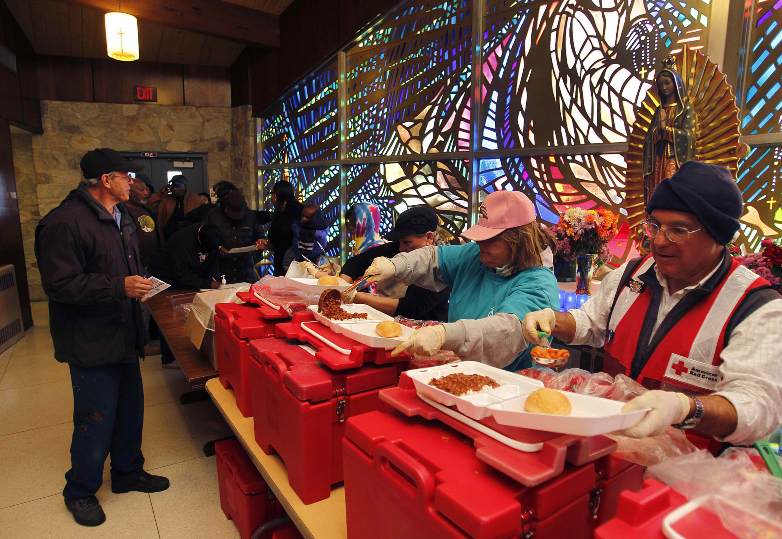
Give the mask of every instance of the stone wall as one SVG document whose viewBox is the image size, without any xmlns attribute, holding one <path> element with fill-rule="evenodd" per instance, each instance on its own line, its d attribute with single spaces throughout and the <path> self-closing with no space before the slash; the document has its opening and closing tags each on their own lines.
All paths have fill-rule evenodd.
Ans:
<svg viewBox="0 0 782 539">
<path fill-rule="evenodd" d="M 223 179 L 229 179 L 244 189 L 249 203 L 253 203 L 254 153 L 254 121 L 250 116 L 250 107 L 207 107 L 140 105 L 52 101 L 41 101 L 43 134 L 38 136 L 16 131 L 12 140 L 19 198 L 31 297 L 34 301 L 45 299 L 40 284 L 40 278 L 34 259 L 33 243 L 35 227 L 40 218 L 56 206 L 80 181 L 79 161 L 85 152 L 96 147 L 109 147 L 124 151 L 199 152 L 207 153 L 207 176 L 211 184 Z"/>
</svg>

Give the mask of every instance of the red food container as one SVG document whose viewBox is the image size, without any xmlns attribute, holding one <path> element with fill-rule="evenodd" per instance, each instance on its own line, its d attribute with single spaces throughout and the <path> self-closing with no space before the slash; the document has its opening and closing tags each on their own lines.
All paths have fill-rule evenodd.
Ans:
<svg viewBox="0 0 782 539">
<path fill-rule="evenodd" d="M 312 311 L 303 311 L 293 315 L 290 322 L 278 324 L 275 329 L 275 336 L 285 339 L 308 343 L 317 349 L 316 358 L 331 370 L 338 371 L 358 368 L 366 364 L 372 363 L 379 365 L 406 362 L 410 359 L 406 353 L 392 358 L 390 350 L 370 347 L 335 332 L 316 321 Z M 347 350 L 347 354 L 340 352 L 336 348 Z M 327 344 L 331 342 L 334 346 Z"/>
<path fill-rule="evenodd" d="M 610 455 L 599 460 L 596 464 L 598 479 L 598 488 L 595 493 L 595 503 L 597 508 L 596 525 L 604 523 L 616 514 L 620 496 L 624 491 L 636 491 L 642 488 L 645 468 L 641 466 L 612 455 Z"/>
<path fill-rule="evenodd" d="M 684 496 L 667 486 L 655 480 L 646 480 L 641 490 L 624 492 L 620 495 L 616 516 L 595 530 L 595 539 L 664 539 L 663 521 L 667 515 L 688 501 Z M 672 526 L 673 530 L 683 537 L 707 537 L 711 539 L 736 539 L 736 536 L 725 528 L 716 514 L 704 508 L 698 508 L 675 522 Z"/>
<path fill-rule="evenodd" d="M 285 514 L 281 506 L 271 493 L 263 479 L 236 439 L 230 439 L 215 442 L 216 461 L 221 507 L 227 518 L 232 519 L 243 539 L 248 539 L 259 526 Z"/>
<path fill-rule="evenodd" d="M 216 352 L 218 360 L 219 377 L 224 387 L 233 389 L 240 412 L 245 416 L 251 415 L 251 396 L 249 390 L 249 340 L 274 336 L 274 327 L 277 323 L 288 319 L 287 314 L 264 305 L 260 306 L 245 304 L 226 303 L 216 305 L 215 321 L 216 341 Z"/>
<path fill-rule="evenodd" d="M 251 387 L 255 440 L 266 453 L 276 452 L 286 465 L 290 484 L 306 505 L 329 497 L 332 485 L 342 481 L 343 473 L 340 445 L 344 432 L 346 418 L 377 409 L 380 405 L 378 389 L 398 383 L 400 364 L 383 366 L 367 365 L 358 369 L 336 372 L 321 365 L 312 353 L 300 346 L 281 339 L 272 338 L 255 340 L 251 344 Z"/>
<path fill-rule="evenodd" d="M 567 466 L 555 477 L 534 487 L 527 487 L 479 459 L 476 452 L 477 442 L 438 422 L 394 413 L 375 411 L 348 420 L 343 449 L 348 538 L 397 539 L 473 538 L 480 539 L 517 537 L 530 533 L 537 539 L 591 538 L 594 520 L 590 500 L 596 484 L 595 465 Z M 547 468 L 545 457 L 540 464 Z"/>
</svg>

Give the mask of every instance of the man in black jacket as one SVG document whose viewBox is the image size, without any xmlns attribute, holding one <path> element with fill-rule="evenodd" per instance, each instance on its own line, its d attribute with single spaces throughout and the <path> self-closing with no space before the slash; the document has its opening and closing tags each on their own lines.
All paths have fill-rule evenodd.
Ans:
<svg viewBox="0 0 782 539">
<path fill-rule="evenodd" d="M 69 363 L 74 399 L 74 428 L 71 446 L 71 469 L 66 473 L 65 504 L 80 525 L 97 526 L 106 519 L 95 495 L 101 484 L 105 458 L 111 454 L 112 492 L 119 493 L 132 491 L 157 492 L 169 487 L 168 479 L 144 472 L 141 448 L 144 404 L 139 358 L 143 353 L 145 334 L 139 301 L 152 287 L 151 281 L 141 276 L 136 224 L 122 204 L 128 200 L 133 178 L 128 173 L 138 168 L 109 148 L 88 151 L 80 161 L 84 180 L 61 204 L 42 219 L 36 230 L 35 250 L 44 289 L 49 298 L 50 326 L 56 360 Z"/>
</svg>

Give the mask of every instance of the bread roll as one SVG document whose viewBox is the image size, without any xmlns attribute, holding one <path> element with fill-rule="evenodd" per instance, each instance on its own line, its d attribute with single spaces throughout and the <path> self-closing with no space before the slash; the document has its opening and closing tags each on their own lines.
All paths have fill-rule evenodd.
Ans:
<svg viewBox="0 0 782 539">
<path fill-rule="evenodd" d="M 376 328 L 376 332 L 379 336 L 387 338 L 393 338 L 401 336 L 402 332 L 402 328 L 400 324 L 394 321 L 384 321 L 377 324 Z"/>
<path fill-rule="evenodd" d="M 336 286 L 340 284 L 339 278 L 335 276 L 323 276 L 318 279 L 318 285 L 323 286 Z"/>
<path fill-rule="evenodd" d="M 527 398 L 524 407 L 525 411 L 533 413 L 539 413 L 565 416 L 570 414 L 572 410 L 572 405 L 566 396 L 561 392 L 553 389 L 545 388 L 541 388 L 531 393 Z"/>
</svg>

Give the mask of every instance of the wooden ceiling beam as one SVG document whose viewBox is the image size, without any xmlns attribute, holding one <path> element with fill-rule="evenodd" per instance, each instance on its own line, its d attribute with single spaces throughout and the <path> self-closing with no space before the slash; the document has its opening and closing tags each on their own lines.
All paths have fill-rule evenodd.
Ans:
<svg viewBox="0 0 782 539">
<path fill-rule="evenodd" d="M 172 27 L 206 34 L 266 48 L 279 48 L 279 25 L 277 16 L 230 3 L 213 0 L 122 0 L 121 11 L 135 16 L 140 19 Z M 120 3 L 116 0 L 68 0 L 69 3 L 94 7 L 105 12 L 118 10 Z"/>
</svg>

